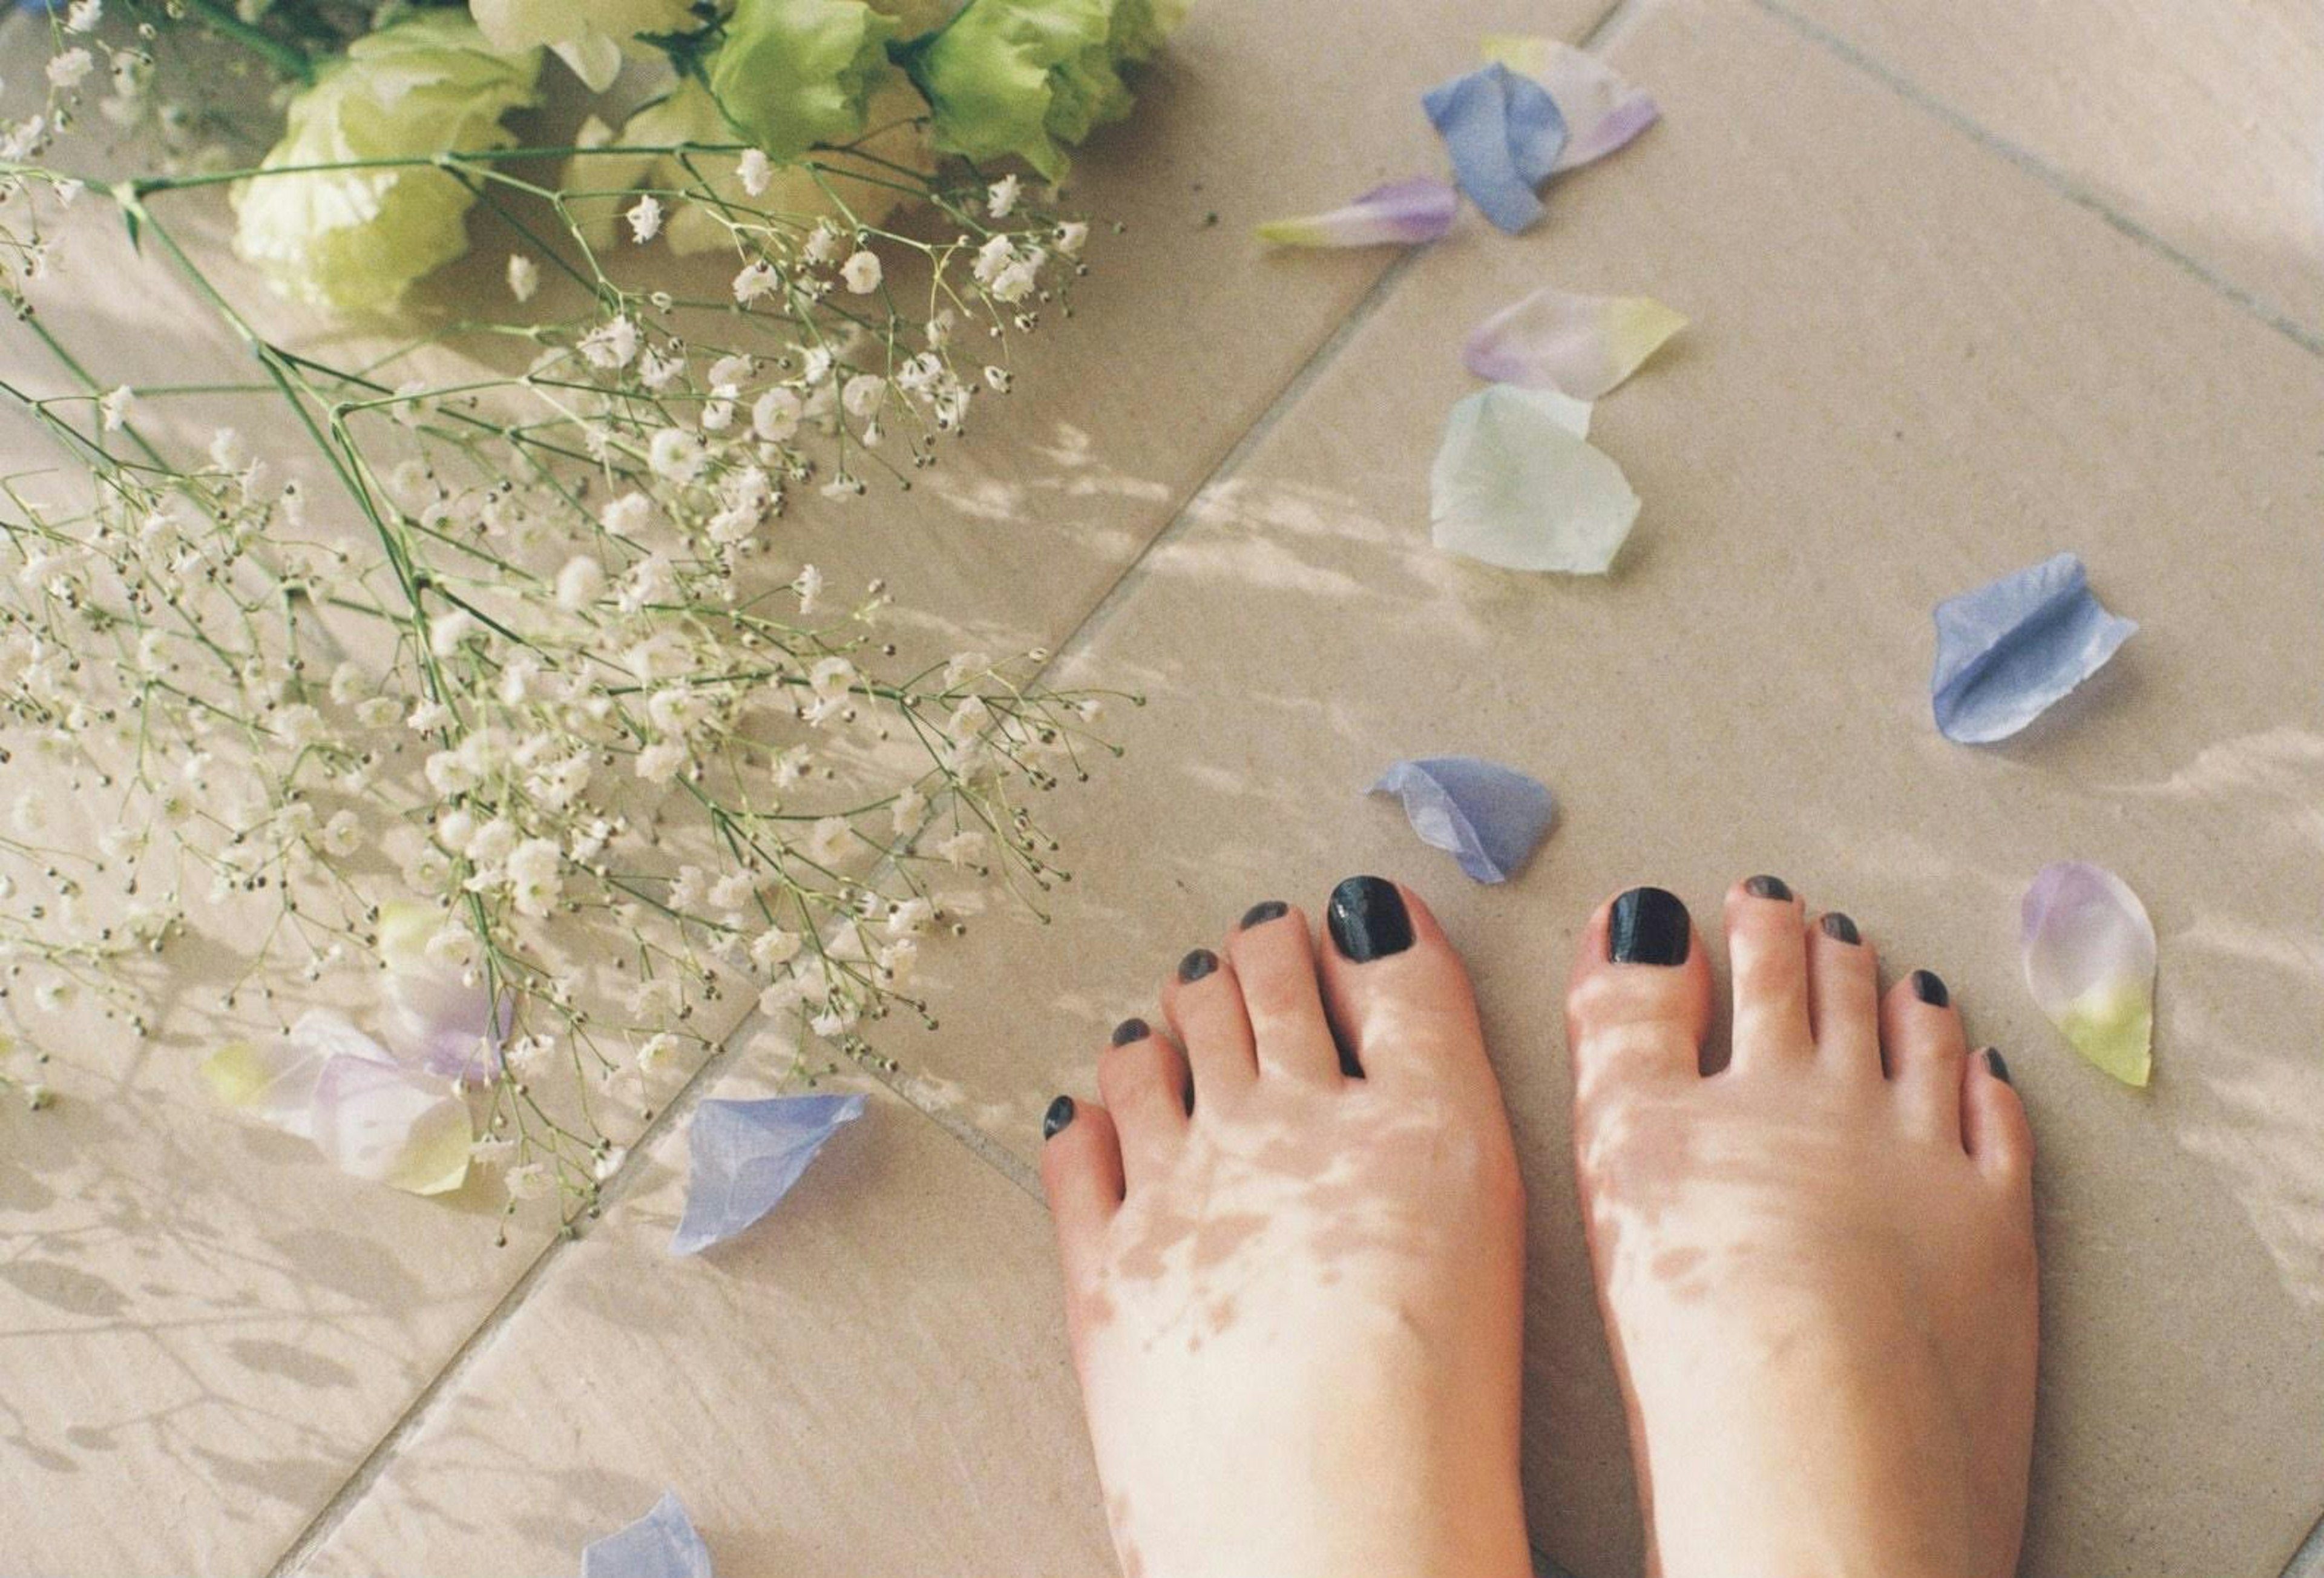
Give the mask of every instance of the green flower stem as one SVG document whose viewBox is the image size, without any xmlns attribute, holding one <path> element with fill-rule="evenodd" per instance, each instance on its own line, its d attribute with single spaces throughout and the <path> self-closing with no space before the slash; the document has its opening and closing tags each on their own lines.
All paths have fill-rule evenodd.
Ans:
<svg viewBox="0 0 2324 1578">
<path fill-rule="evenodd" d="M 302 83 L 311 83 L 315 76 L 315 62 L 306 52 L 241 19 L 231 6 L 211 0 L 182 0 L 189 11 L 209 30 L 261 55 L 279 71 Z"/>
</svg>

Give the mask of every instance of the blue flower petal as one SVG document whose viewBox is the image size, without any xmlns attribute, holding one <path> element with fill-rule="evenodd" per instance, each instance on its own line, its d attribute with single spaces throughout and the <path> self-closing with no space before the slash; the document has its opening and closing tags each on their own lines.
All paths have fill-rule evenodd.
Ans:
<svg viewBox="0 0 2324 1578">
<path fill-rule="evenodd" d="M 708 1552 L 674 1492 L 667 1491 L 645 1517 L 586 1546 L 582 1557 L 582 1578 L 714 1578 Z"/>
<path fill-rule="evenodd" d="M 2138 626 L 2103 609 L 2089 590 L 2084 566 L 2076 555 L 2065 553 L 1939 604 L 1934 613 L 1939 645 L 1931 689 L 1936 725 L 1946 737 L 1963 743 L 1991 743 L 2016 734 L 2104 665 Z"/>
<path fill-rule="evenodd" d="M 794 1186 L 833 1131 L 861 1115 L 866 1100 L 862 1094 L 781 1097 L 753 1101 L 706 1100 L 696 1112 L 689 1131 L 691 1167 L 687 1204 L 670 1246 L 674 1254 L 694 1254 L 745 1230 L 773 1208 Z"/>
<path fill-rule="evenodd" d="M 1492 223 L 1508 233 L 1520 233 L 1539 218 L 1544 208 L 1535 189 L 1554 171 L 1567 142 L 1567 125 L 1555 101 L 1541 85 L 1495 62 L 1429 90 L 1422 101 L 1428 116 L 1447 144 L 1459 185 Z"/>
<path fill-rule="evenodd" d="M 1476 758 L 1452 757 L 1397 761 L 1367 792 L 1397 794 L 1414 830 L 1425 843 L 1452 854 L 1466 874 L 1482 883 L 1500 883 L 1523 864 L 1548 832 L 1554 816 L 1554 800 L 1545 786 L 1522 772 Z"/>
</svg>

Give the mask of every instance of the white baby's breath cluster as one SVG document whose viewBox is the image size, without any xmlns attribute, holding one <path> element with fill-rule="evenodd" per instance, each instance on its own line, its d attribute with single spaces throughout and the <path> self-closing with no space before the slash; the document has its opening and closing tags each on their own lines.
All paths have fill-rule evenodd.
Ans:
<svg viewBox="0 0 2324 1578">
<path fill-rule="evenodd" d="M 424 955 L 503 1006 L 497 1068 L 474 1080 L 479 1160 L 504 1165 L 512 1196 L 553 1192 L 586 1210 L 612 1161 L 746 999 L 794 1031 L 787 1044 L 877 1060 L 871 1028 L 898 1013 L 935 1023 L 913 983 L 921 951 L 1006 889 L 1033 901 L 1062 875 L 1035 807 L 1041 793 L 1084 772 L 1100 699 L 1036 684 L 1045 653 L 906 652 L 881 581 L 838 583 L 786 545 L 785 512 L 892 496 L 1009 383 L 1007 347 L 1063 300 L 1090 234 L 1015 176 L 821 146 L 780 161 L 736 139 L 666 147 L 501 144 L 363 161 L 374 219 L 455 200 L 502 249 L 497 305 L 409 327 L 385 351 L 342 365 L 279 341 L 193 259 L 180 214 L 231 185 L 251 257 L 363 277 L 382 238 L 306 231 L 250 248 L 250 215 L 296 228 L 355 189 L 267 198 L 268 183 L 345 180 L 305 155 L 250 169 L 125 175 L 78 162 L 70 129 L 93 82 L 152 109 L 154 29 L 107 47 L 97 0 L 51 16 L 55 44 L 39 107 L 0 127 L 0 255 L 14 318 L 0 399 L 41 425 L 68 464 L 57 474 L 0 482 L 0 1007 L 31 1043 L 84 1006 L 141 1034 L 182 939 L 226 935 L 241 956 L 216 1009 L 284 1024 L 307 986 L 378 964 L 383 908 L 433 906 Z M 167 385 L 63 343 L 42 313 L 76 204 L 115 204 L 148 266 L 173 271 L 252 354 L 247 387 Z M 586 29 L 552 42 L 594 74 L 610 62 Z M 190 420 L 220 394 L 241 396 L 234 425 Z M 547 13 L 503 5 L 497 23 L 540 29 Z M 482 89 L 529 102 L 530 74 Z M 905 182 L 923 218 L 896 213 Z"/>
</svg>

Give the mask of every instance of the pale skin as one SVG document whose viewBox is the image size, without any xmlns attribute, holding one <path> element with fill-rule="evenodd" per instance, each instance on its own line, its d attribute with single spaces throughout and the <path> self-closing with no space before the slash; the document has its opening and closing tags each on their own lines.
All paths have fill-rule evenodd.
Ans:
<svg viewBox="0 0 2324 1578">
<path fill-rule="evenodd" d="M 1124 1578 L 1517 1578 L 1532 1571 L 1519 1487 L 1517 1434 L 1525 1204 L 1507 1120 L 1461 962 L 1418 897 L 1373 878 L 1336 889 L 1321 936 L 1296 908 L 1259 906 L 1217 950 L 1191 954 L 1163 988 L 1157 1027 L 1129 1020 L 1098 1059 L 1099 1102 L 1059 1102 L 1041 1159 L 1061 1246 L 1069 1334 Z M 1707 952 L 1675 899 L 1645 889 L 1601 905 L 1583 934 L 1567 1001 L 1577 1168 L 1608 1338 L 1627 1407 L 1653 1578 L 2007 1578 L 2016 1564 L 2031 1450 L 2036 1324 L 2029 1127 L 1999 1060 L 1970 1050 L 1941 983 L 1920 971 L 1881 992 L 1872 946 L 1846 918 L 1812 918 L 1780 882 L 1754 878 L 1724 901 L 1734 1004 L 1731 1055 L 1703 1073 L 1713 983 Z"/>
</svg>

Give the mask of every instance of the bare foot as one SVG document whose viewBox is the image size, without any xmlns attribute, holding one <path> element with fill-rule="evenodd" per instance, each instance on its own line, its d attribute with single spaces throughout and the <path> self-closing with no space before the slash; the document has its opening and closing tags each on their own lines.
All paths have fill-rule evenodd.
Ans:
<svg viewBox="0 0 2324 1578">
<path fill-rule="evenodd" d="M 1711 1017 L 1711 971 L 1683 905 L 1661 890 L 1633 890 L 1598 911 L 1585 937 L 1568 1001 L 1576 1089 L 1577 1159 L 1599 1287 L 1627 1404 L 1653 1566 L 1663 1578 L 2005 1578 L 2015 1570 L 2024 1513 L 2033 1418 L 2037 1321 L 2030 1192 L 2033 1145 L 2024 1111 L 1997 1056 L 1970 1054 L 1941 981 L 1920 971 L 1879 997 L 1873 951 L 1843 915 L 1811 926 L 1783 883 L 1759 877 L 1727 895 L 1727 925 L 1735 983 L 1732 1063 L 1709 1078 L 1697 1066 Z"/>
<path fill-rule="evenodd" d="M 1162 992 L 1173 1039 L 1128 1020 L 1098 1064 L 1104 1108 L 1060 1098 L 1050 1111 L 1042 1170 L 1061 1241 L 1070 1333 L 1115 1542 L 1126 1578 L 1520 1578 L 1530 1571 L 1517 1474 L 1524 1205 L 1504 1111 L 1462 967 L 1425 906 L 1389 882 L 1358 877 L 1334 890 L 1320 961 L 1305 916 L 1277 904 L 1257 906 L 1219 953 L 1190 953 Z"/>
</svg>

